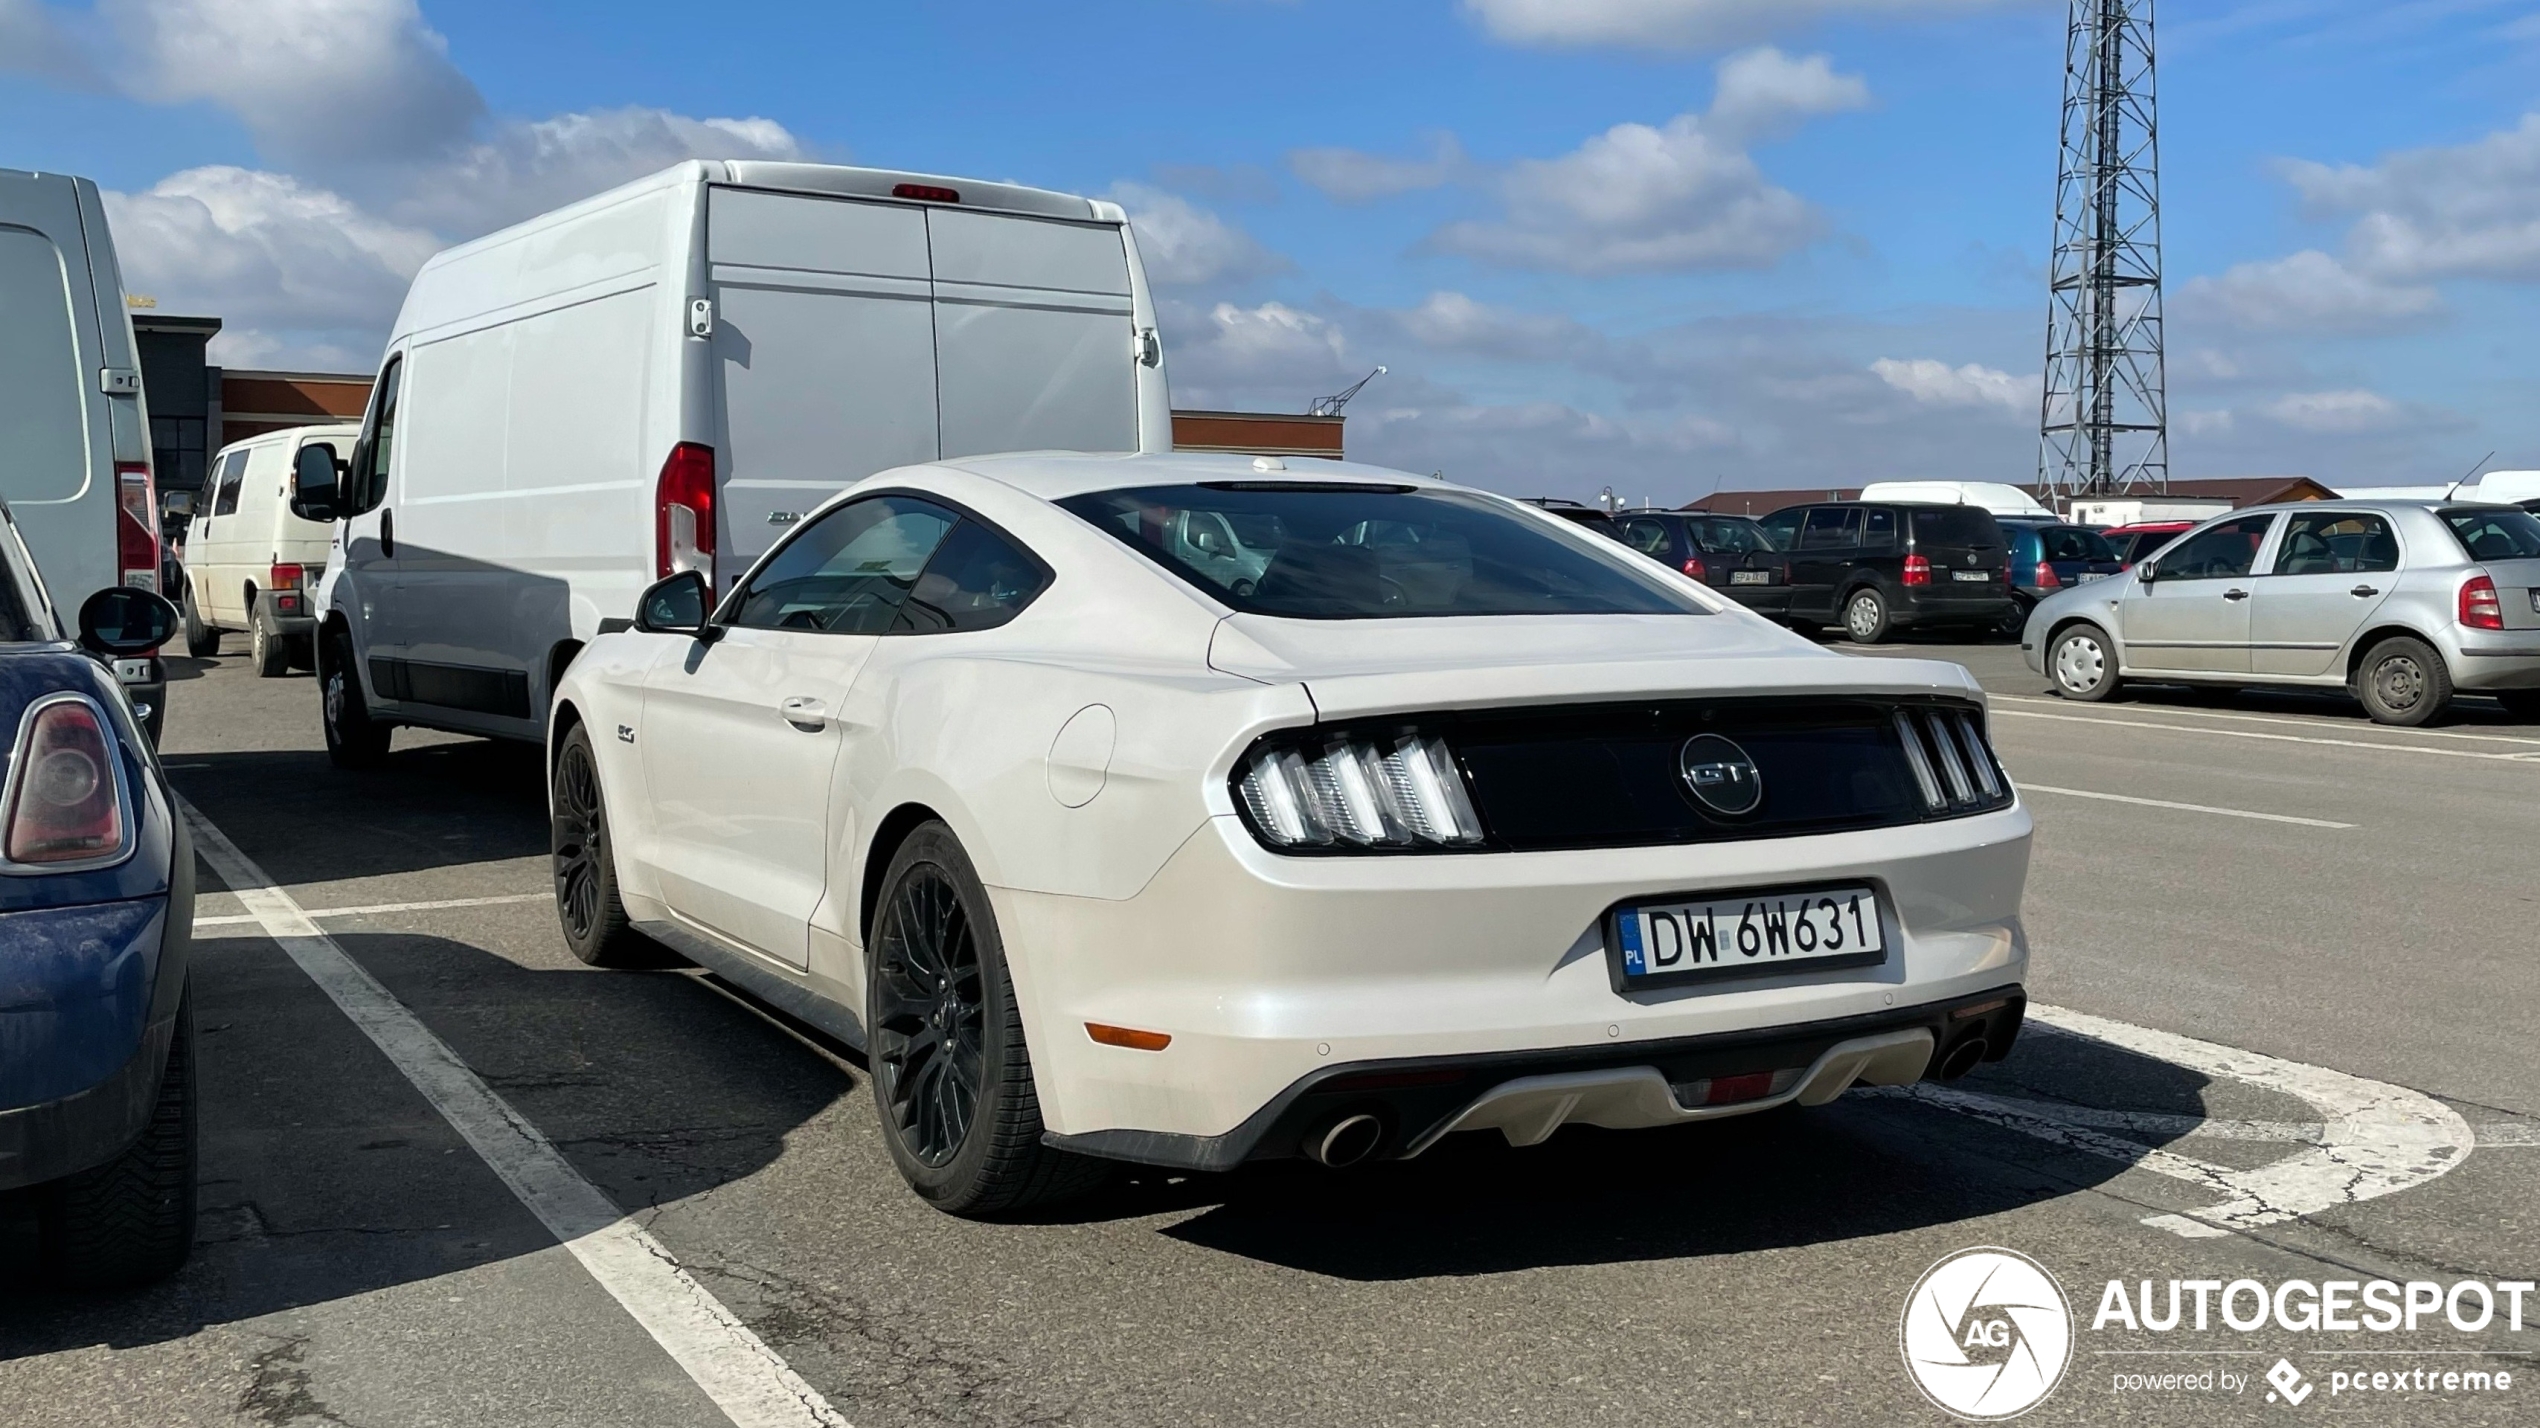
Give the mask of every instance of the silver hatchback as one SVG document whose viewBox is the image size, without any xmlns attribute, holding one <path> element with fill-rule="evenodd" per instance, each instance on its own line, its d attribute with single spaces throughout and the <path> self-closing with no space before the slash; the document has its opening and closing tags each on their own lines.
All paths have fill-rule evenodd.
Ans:
<svg viewBox="0 0 2540 1428">
<path fill-rule="evenodd" d="M 2127 679 L 2226 686 L 2274 685 L 2348 688 L 2379 723 L 2417 726 L 2441 714 L 2456 691 L 2490 693 L 2518 718 L 2540 718 L 2540 516 L 2510 505 L 2446 502 L 2342 501 L 2245 509 L 2204 523 L 2124 574 L 2075 586 L 2037 604 L 2021 636 L 2026 661 L 2068 699 L 2105 700 Z"/>
</svg>

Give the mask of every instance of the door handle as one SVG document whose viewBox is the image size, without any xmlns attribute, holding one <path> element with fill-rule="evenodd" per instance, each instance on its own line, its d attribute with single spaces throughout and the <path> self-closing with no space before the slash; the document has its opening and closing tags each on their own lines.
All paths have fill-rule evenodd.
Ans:
<svg viewBox="0 0 2540 1428">
<path fill-rule="evenodd" d="M 2249 591 L 2235 588 L 2224 591 L 2221 598 L 2230 601 L 2239 601 L 2249 598 Z"/>
<path fill-rule="evenodd" d="M 393 510 L 383 510 L 381 514 L 380 531 L 380 549 L 383 558 L 394 558 Z"/>
<path fill-rule="evenodd" d="M 804 732 L 820 732 L 827 726 L 828 715 L 825 704 L 821 699 L 805 696 L 788 697 L 780 703 L 779 712 L 787 723 Z"/>
<path fill-rule="evenodd" d="M 2366 584 L 2359 584 L 2350 590 L 2351 595 L 2360 598 L 2371 597 L 2380 593 L 2377 588 Z"/>
</svg>

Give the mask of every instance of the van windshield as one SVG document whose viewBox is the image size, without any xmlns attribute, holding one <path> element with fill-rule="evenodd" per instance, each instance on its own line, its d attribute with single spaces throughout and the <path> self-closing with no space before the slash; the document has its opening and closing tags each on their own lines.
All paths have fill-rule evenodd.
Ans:
<svg viewBox="0 0 2540 1428">
<path fill-rule="evenodd" d="M 1640 570 L 1638 557 L 1584 532 L 1571 534 L 1478 495 L 1379 484 L 1230 482 L 1138 488 L 1085 494 L 1058 502 L 1219 601 L 1241 612 L 1294 618 L 1335 619 L 1544 614 L 1708 614 L 1703 606 Z"/>
</svg>

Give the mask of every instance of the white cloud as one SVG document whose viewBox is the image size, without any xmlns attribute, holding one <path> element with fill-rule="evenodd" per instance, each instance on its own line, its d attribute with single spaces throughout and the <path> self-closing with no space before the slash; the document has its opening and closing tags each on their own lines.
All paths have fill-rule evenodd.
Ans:
<svg viewBox="0 0 2540 1428">
<path fill-rule="evenodd" d="M 2368 166 L 2294 161 L 2283 168 L 2311 215 L 2356 214 L 2346 245 L 2351 263 L 2372 275 L 2397 282 L 2459 276 L 2540 280 L 2540 113 L 2532 113 L 2515 126 L 2462 145 L 2401 151 Z"/>
<path fill-rule="evenodd" d="M 1131 181 L 1116 182 L 1106 196 L 1121 204 L 1131 220 L 1148 279 L 1159 286 L 1193 286 L 1246 280 L 1284 269 L 1286 261 L 1268 251 L 1237 226 L 1175 195 Z"/>
<path fill-rule="evenodd" d="M 1705 114 L 1681 114 L 1661 128 L 1635 123 L 1619 124 L 1558 159 L 1519 161 L 1498 180 L 1505 215 L 1499 220 L 1450 223 L 1431 236 L 1432 245 L 1495 263 L 1596 275 L 1698 268 L 1765 267 L 1821 236 L 1825 221 L 1808 201 L 1769 182 L 1743 148 L 1747 139 L 1781 131 L 1805 118 L 1866 105 L 1869 90 L 1857 77 L 1834 75 L 1821 56 L 1795 61 L 1768 48 L 1723 60 L 1713 105 Z"/>
<path fill-rule="evenodd" d="M 2006 0 L 1464 0 L 1464 9 L 1496 39 L 1513 44 L 1543 47 L 1613 46 L 1670 50 L 1713 48 L 1800 29 L 1826 18 L 1911 19 L 1964 13 Z"/>
<path fill-rule="evenodd" d="M 1524 313 L 1485 304 L 1457 291 L 1436 291 L 1413 308 L 1372 314 L 1394 333 L 1436 351 L 1481 355 L 1519 361 L 1556 361 L 1581 357 L 1602 344 L 1601 336 L 1570 317 L 1558 314 Z"/>
<path fill-rule="evenodd" d="M 1247 307 L 1224 301 L 1204 310 L 1187 304 L 1168 303 L 1160 315 L 1178 401 L 1194 400 L 1205 405 L 1268 404 L 1267 409 L 1302 410 L 1315 396 L 1336 389 L 1334 383 L 1346 373 L 1354 380 L 1347 341 L 1340 326 L 1313 312 L 1274 301 Z"/>
<path fill-rule="evenodd" d="M 99 10 L 124 48 L 111 68 L 134 98 L 155 103 L 210 101 L 240 117 L 264 154 L 289 163 L 333 163 L 427 156 L 463 142 L 485 109 L 477 89 L 450 63 L 444 39 L 425 24 L 414 0 L 101 0 Z"/>
<path fill-rule="evenodd" d="M 2235 265 L 2219 276 L 2199 276 L 2183 286 L 2180 299 L 2192 310 L 2204 310 L 2245 331 L 2296 333 L 2371 333 L 2407 326 L 2439 314 L 2444 309 L 2439 293 L 2430 286 L 2388 283 L 2357 273 L 2325 251 L 2305 250 L 2274 260 Z"/>
<path fill-rule="evenodd" d="M 2406 422 L 2407 414 L 2399 404 L 2377 393 L 2362 388 L 2285 394 L 2258 407 L 2260 414 L 2284 426 L 2313 434 L 2351 434 L 2385 430 Z"/>
<path fill-rule="evenodd" d="M 1883 382 L 1920 404 L 1950 407 L 1993 408 L 2033 416 L 2038 412 L 2041 384 L 2036 376 L 2017 377 L 2001 370 L 1970 363 L 1953 368 L 1941 360 L 1926 358 L 1903 360 L 1881 358 L 1869 363 L 1869 369 Z"/>
<path fill-rule="evenodd" d="M 1429 136 L 1429 154 L 1422 158 L 1400 158 L 1335 147 L 1298 149 L 1288 155 L 1289 167 L 1299 178 L 1335 200 L 1346 203 L 1364 203 L 1409 192 L 1438 188 L 1465 178 L 1471 167 L 1462 147 L 1451 133 L 1440 132 Z"/>
<path fill-rule="evenodd" d="M 241 328 L 306 332 L 385 331 L 415 270 L 443 244 L 433 234 L 372 217 L 341 196 L 284 175 L 215 165 L 178 172 L 141 193 L 103 195 L 128 287 L 160 297 L 163 309 L 211 313 Z"/>
<path fill-rule="evenodd" d="M 2228 409 L 2188 410 L 2175 414 L 2172 419 L 2177 432 L 2190 437 L 2228 434 L 2236 428 L 2236 415 Z"/>
<path fill-rule="evenodd" d="M 383 207 L 398 220 L 424 225 L 455 239 L 470 238 L 694 158 L 797 160 L 811 157 L 805 145 L 780 124 L 765 118 L 694 118 L 658 109 L 629 107 L 499 124 L 487 139 L 462 146 L 441 159 L 403 168 L 393 173 L 393 194 Z"/>
</svg>

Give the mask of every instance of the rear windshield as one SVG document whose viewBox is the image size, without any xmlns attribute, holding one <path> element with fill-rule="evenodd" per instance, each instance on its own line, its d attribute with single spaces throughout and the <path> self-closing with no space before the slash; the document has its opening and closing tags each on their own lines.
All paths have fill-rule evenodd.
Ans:
<svg viewBox="0 0 2540 1428">
<path fill-rule="evenodd" d="M 1690 596 L 1669 589 L 1639 558 L 1582 530 L 1572 536 L 1483 496 L 1410 487 L 1297 483 L 1204 483 L 1088 493 L 1058 502 L 1233 609 L 1253 614 L 1320 619 L 1549 614 L 1707 614 Z"/>
<path fill-rule="evenodd" d="M 2000 528 L 1992 517 L 1982 510 L 1969 508 L 1919 509 L 1912 513 L 1912 527 L 1916 545 L 1950 545 L 1998 548 L 2003 544 Z"/>
<path fill-rule="evenodd" d="M 1712 517 L 1688 520 L 1686 525 L 1699 549 L 1705 553 L 1745 554 L 1772 552 L 1775 547 L 1762 528 L 1752 520 L 1732 517 Z"/>
<path fill-rule="evenodd" d="M 2472 560 L 2499 560 L 2540 558 L 2540 516 L 2514 507 L 2476 507 L 2443 509 L 2438 513 Z"/>
<path fill-rule="evenodd" d="M 2082 527 L 2056 526 L 2043 528 L 2040 533 L 2048 560 L 2114 560 L 2116 556 L 2108 541 L 2097 531 Z"/>
</svg>

